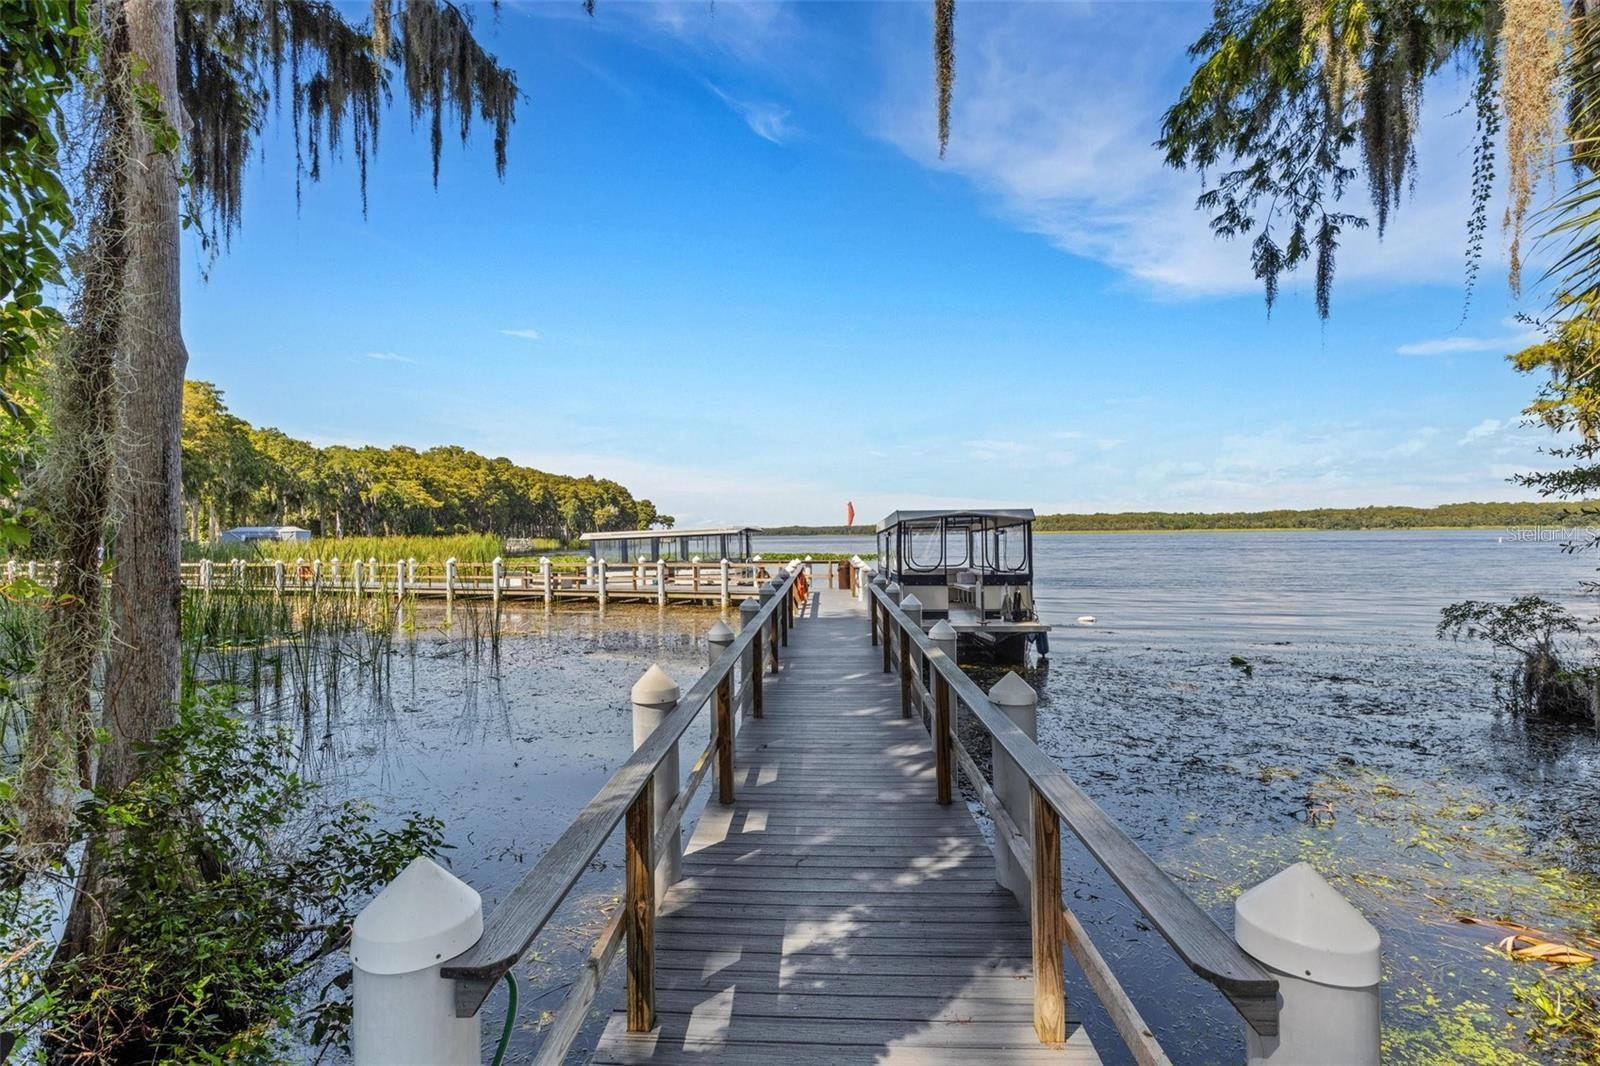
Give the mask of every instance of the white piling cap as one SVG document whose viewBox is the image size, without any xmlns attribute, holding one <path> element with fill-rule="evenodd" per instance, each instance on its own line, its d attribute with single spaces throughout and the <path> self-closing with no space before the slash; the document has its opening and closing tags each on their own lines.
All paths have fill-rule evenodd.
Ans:
<svg viewBox="0 0 1600 1066">
<path fill-rule="evenodd" d="M 1004 677 L 991 688 L 989 695 L 992 702 L 1008 706 L 1031 706 L 1038 702 L 1037 692 L 1030 686 L 1014 671 L 1008 671 Z"/>
<path fill-rule="evenodd" d="M 481 937 L 483 929 L 482 901 L 478 892 L 427 857 L 418 856 L 356 916 L 351 944 L 352 962 L 370 974 L 406 974 L 433 967 L 467 949 Z"/>
<path fill-rule="evenodd" d="M 646 706 L 657 706 L 676 702 L 680 695 L 679 685 L 657 664 L 653 664 L 632 686 L 630 697 L 631 703 Z"/>
<path fill-rule="evenodd" d="M 760 610 L 760 602 L 757 597 L 747 597 L 740 602 L 739 609 L 741 614 L 754 613 Z"/>
<path fill-rule="evenodd" d="M 952 641 L 958 639 L 958 633 L 947 620 L 941 619 L 932 626 L 928 635 L 933 641 Z"/>
<path fill-rule="evenodd" d="M 1238 944 L 1255 959 L 1280 972 L 1337 988 L 1366 988 L 1380 983 L 1380 933 L 1308 863 L 1298 862 L 1243 893 L 1235 902 L 1235 937 Z"/>
<path fill-rule="evenodd" d="M 727 624 L 719 619 L 707 633 L 707 639 L 709 643 L 726 645 L 731 643 L 735 638 L 735 633 Z"/>
<path fill-rule="evenodd" d="M 898 597 L 903 592 L 902 587 L 897 581 L 888 583 L 885 590 L 888 595 L 892 597 Z"/>
<path fill-rule="evenodd" d="M 921 611 L 922 603 L 919 598 L 913 593 L 904 596 L 900 603 L 901 608 L 909 613 L 913 610 Z"/>
</svg>

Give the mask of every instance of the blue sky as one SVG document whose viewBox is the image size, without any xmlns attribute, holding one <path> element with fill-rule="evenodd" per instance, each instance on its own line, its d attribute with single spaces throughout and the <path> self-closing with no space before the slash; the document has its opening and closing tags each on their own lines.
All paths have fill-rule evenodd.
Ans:
<svg viewBox="0 0 1600 1066">
<path fill-rule="evenodd" d="M 184 310 L 191 376 L 216 382 L 240 416 L 324 444 L 459 444 L 556 472 L 613 476 L 683 521 L 840 522 L 846 499 L 864 520 L 900 506 L 983 503 L 1055 510 L 1221 510 L 1524 498 L 1504 478 L 1537 465 L 1542 435 L 1517 424 L 1536 384 L 1511 372 L 1502 356 L 1526 341 L 1506 285 L 1499 233 L 1465 322 L 1462 275 L 1471 126 L 1453 82 L 1429 87 L 1415 190 L 1383 241 L 1361 234 L 1342 251 L 1331 322 L 1316 320 L 1307 279 L 1290 281 L 1270 318 L 1239 246 L 1215 242 L 1193 205 L 1198 178 L 1165 170 L 1150 143 L 1189 66 L 1184 50 L 1207 20 L 1206 4 L 960 4 L 952 143 L 944 161 L 936 153 L 928 4 L 632 4 L 601 0 L 592 19 L 576 1 L 480 8 L 480 32 L 525 89 L 504 183 L 495 178 L 485 130 L 465 149 L 447 141 L 436 192 L 425 143 L 400 110 L 388 121 L 363 220 L 352 162 L 334 166 L 296 202 L 288 131 L 272 129 L 247 180 L 243 229 L 203 280 L 191 255 Z"/>
</svg>

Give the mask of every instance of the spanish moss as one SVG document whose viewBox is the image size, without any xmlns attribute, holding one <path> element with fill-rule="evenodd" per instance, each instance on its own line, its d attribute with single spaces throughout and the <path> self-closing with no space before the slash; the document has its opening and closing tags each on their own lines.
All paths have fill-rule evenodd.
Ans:
<svg viewBox="0 0 1600 1066">
<path fill-rule="evenodd" d="M 954 34 L 955 0 L 934 0 L 934 32 L 933 41 L 937 90 L 939 157 L 944 158 L 949 138 L 951 94 L 955 75 Z"/>
</svg>

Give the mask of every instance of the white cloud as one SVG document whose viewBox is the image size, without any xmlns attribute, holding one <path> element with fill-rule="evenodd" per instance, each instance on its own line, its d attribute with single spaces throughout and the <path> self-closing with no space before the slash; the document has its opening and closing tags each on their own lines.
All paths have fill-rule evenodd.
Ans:
<svg viewBox="0 0 1600 1066">
<path fill-rule="evenodd" d="M 417 364 L 419 360 L 392 352 L 366 352 L 363 357 L 376 361 L 410 364 Z"/>
<path fill-rule="evenodd" d="M 541 339 L 541 335 L 539 331 L 529 328 L 522 329 L 503 329 L 499 331 L 503 335 L 533 341 L 537 341 Z"/>
<path fill-rule="evenodd" d="M 708 81 L 707 88 L 720 100 L 741 117 L 753 132 L 769 142 L 781 145 L 792 139 L 797 132 L 789 121 L 791 109 L 775 103 L 735 97 Z"/>
<path fill-rule="evenodd" d="M 1504 354 L 1508 354 L 1537 341 L 1539 337 L 1538 333 L 1528 332 L 1516 335 L 1497 337 L 1475 337 L 1463 336 L 1438 338 L 1404 344 L 1396 348 L 1397 354 L 1408 356 L 1429 356 L 1468 352 L 1492 351 Z"/>
<path fill-rule="evenodd" d="M 1486 418 L 1466 432 L 1458 441 L 1458 445 L 1469 445 L 1490 437 L 1497 433 L 1505 424 L 1500 420 L 1492 418 Z"/>
<path fill-rule="evenodd" d="M 1183 56 L 1205 17 L 1190 6 L 1021 4 L 967 6 L 958 36 L 957 80 L 948 153 L 938 159 L 926 56 L 902 47 L 910 19 L 927 15 L 890 5 L 893 30 L 883 36 L 886 96 L 878 108 L 877 131 L 909 157 L 933 169 L 960 174 L 988 194 L 1000 214 L 1070 253 L 1100 261 L 1167 295 L 1194 296 L 1258 291 L 1244 241 L 1218 240 L 1194 202 L 1202 187 L 1199 174 L 1170 170 L 1155 147 L 1163 112 L 1174 100 L 1176 80 L 1188 71 Z M 1416 185 L 1380 244 L 1375 231 L 1347 231 L 1338 256 L 1338 278 L 1461 284 L 1469 188 L 1457 159 L 1471 139 L 1472 117 L 1451 85 L 1438 85 L 1425 103 Z M 1369 206 L 1357 185 L 1348 196 L 1348 209 L 1364 214 Z M 1285 290 L 1311 283 L 1285 278 Z M 1493 266 L 1485 264 L 1485 285 L 1493 278 Z"/>
</svg>

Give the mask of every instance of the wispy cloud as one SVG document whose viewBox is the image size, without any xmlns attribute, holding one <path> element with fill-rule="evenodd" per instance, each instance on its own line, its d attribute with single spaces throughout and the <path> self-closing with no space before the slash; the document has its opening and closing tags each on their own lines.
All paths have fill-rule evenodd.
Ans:
<svg viewBox="0 0 1600 1066">
<path fill-rule="evenodd" d="M 895 24 L 883 37 L 886 94 L 878 109 L 877 132 L 911 158 L 932 169 L 961 174 L 986 194 L 1002 216 L 1071 253 L 1103 262 L 1163 295 L 1194 296 L 1259 291 L 1249 268 L 1247 242 L 1218 240 L 1195 204 L 1201 178 L 1167 168 L 1156 146 L 1162 115 L 1188 69 L 1183 52 L 1202 25 L 1189 5 L 1020 4 L 965 7 L 960 35 L 959 76 L 948 153 L 939 159 L 923 57 L 899 46 L 911 19 L 927 19 L 921 8 L 887 5 L 885 18 Z M 1440 234 L 1461 233 L 1469 189 L 1453 159 L 1472 138 L 1472 117 L 1446 85 L 1425 103 L 1416 187 L 1380 246 L 1375 231 L 1347 231 L 1339 253 L 1340 278 L 1461 283 L 1463 242 L 1441 238 Z M 1365 208 L 1359 189 L 1349 197 L 1353 211 Z"/>
<path fill-rule="evenodd" d="M 707 88 L 720 100 L 743 119 L 752 132 L 772 143 L 781 145 L 792 139 L 797 132 L 789 121 L 791 109 L 772 102 L 736 97 L 708 81 Z"/>
<path fill-rule="evenodd" d="M 1490 337 L 1456 336 L 1431 339 L 1405 344 L 1395 348 L 1398 355 L 1423 357 L 1447 354 L 1490 351 L 1509 353 L 1535 342 L 1539 339 L 1539 334 L 1530 331 L 1513 335 Z"/>
<path fill-rule="evenodd" d="M 1458 444 L 1463 446 L 1472 444 L 1494 436 L 1505 424 L 1500 419 L 1486 418 L 1470 429 L 1459 439 Z"/>
<path fill-rule="evenodd" d="M 363 357 L 376 361 L 409 364 L 417 364 L 419 360 L 393 352 L 366 352 Z"/>
<path fill-rule="evenodd" d="M 503 335 L 533 341 L 537 341 L 541 339 L 541 335 L 539 331 L 531 328 L 525 328 L 521 329 L 503 329 L 499 331 Z"/>
</svg>

